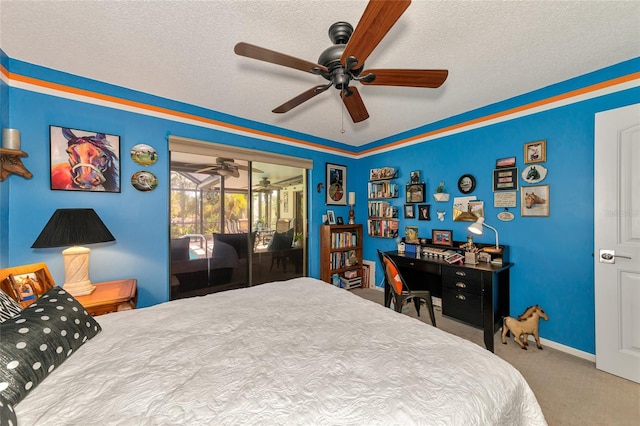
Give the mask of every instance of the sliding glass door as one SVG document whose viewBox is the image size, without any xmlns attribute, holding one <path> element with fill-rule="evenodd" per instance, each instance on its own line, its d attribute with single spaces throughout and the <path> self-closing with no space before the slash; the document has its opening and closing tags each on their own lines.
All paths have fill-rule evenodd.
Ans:
<svg viewBox="0 0 640 426">
<path fill-rule="evenodd" d="M 171 221 L 170 225 L 171 249 L 171 299 L 188 297 L 306 275 L 306 243 L 305 232 L 307 219 L 306 196 L 306 169 L 261 162 L 254 162 L 171 151 Z"/>
</svg>

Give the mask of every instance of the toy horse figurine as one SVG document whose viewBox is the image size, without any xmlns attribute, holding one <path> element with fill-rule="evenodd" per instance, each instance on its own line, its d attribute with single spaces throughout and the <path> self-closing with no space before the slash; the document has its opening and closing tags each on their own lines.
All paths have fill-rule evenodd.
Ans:
<svg viewBox="0 0 640 426">
<path fill-rule="evenodd" d="M 517 318 L 509 317 L 505 317 L 503 320 L 502 343 L 506 344 L 506 337 L 509 331 L 513 334 L 514 340 L 519 344 L 522 349 L 526 350 L 528 345 L 528 335 L 531 334 L 534 336 L 536 342 L 537 348 L 541 350 L 543 349 L 540 343 L 538 331 L 539 318 L 543 318 L 545 321 L 549 319 L 547 314 L 541 309 L 539 305 L 535 305 L 527 308 L 524 313 Z"/>
</svg>

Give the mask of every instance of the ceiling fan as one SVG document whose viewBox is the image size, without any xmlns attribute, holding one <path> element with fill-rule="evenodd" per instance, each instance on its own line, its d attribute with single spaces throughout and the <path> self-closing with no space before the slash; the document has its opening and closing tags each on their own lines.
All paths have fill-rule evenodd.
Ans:
<svg viewBox="0 0 640 426">
<path fill-rule="evenodd" d="M 220 157 L 215 159 L 217 160 L 215 165 L 208 166 L 195 171 L 195 173 L 210 173 L 217 174 L 224 177 L 240 177 L 239 170 L 249 170 L 249 167 L 247 166 L 235 163 L 233 159 Z M 258 169 L 252 168 L 252 172 L 258 173 L 262 173 L 262 171 Z"/>
<path fill-rule="evenodd" d="M 329 36 L 334 45 L 326 49 L 315 63 L 243 42 L 237 43 L 233 51 L 239 55 L 284 66 L 319 75 L 326 79 L 329 83 L 311 88 L 274 109 L 273 113 L 285 113 L 333 86 L 340 91 L 341 98 L 354 123 L 366 120 L 369 116 L 363 101 L 356 87 L 350 85 L 353 80 L 366 85 L 373 85 L 436 88 L 442 86 L 448 75 L 448 70 L 398 69 L 364 69 L 364 62 L 412 2 L 408 0 L 370 0 L 355 30 L 348 22 L 336 22 L 329 28 Z"/>
<path fill-rule="evenodd" d="M 265 191 L 265 192 L 282 189 L 282 186 L 276 185 L 272 185 L 270 180 L 266 177 L 263 177 L 259 182 L 255 189 L 259 191 Z"/>
</svg>

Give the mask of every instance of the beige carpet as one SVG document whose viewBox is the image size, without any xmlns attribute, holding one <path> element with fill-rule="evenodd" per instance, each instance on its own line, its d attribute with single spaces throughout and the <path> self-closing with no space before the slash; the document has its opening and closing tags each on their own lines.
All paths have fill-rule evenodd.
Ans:
<svg viewBox="0 0 640 426">
<path fill-rule="evenodd" d="M 594 363 L 550 348 L 539 349 L 530 344 L 528 350 L 524 351 L 511 340 L 505 345 L 501 344 L 500 333 L 495 333 L 495 353 L 518 369 L 528 382 L 536 396 L 550 426 L 562 425 L 640 426 L 640 385 L 596 369 Z M 436 307 L 436 323 L 439 328 L 464 338 L 484 347 L 482 330 L 474 328 L 442 316 L 440 310 Z M 379 304 L 383 304 L 384 292 L 372 289 L 353 289 L 353 293 Z M 427 309 L 421 310 L 420 320 L 430 323 Z M 404 314 L 416 317 L 415 308 L 413 306 Z"/>
</svg>

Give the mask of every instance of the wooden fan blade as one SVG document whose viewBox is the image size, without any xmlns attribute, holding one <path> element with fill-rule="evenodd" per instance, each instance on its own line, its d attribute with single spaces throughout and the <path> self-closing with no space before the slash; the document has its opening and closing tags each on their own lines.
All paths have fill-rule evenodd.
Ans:
<svg viewBox="0 0 640 426">
<path fill-rule="evenodd" d="M 372 82 L 361 81 L 362 84 L 369 85 L 402 86 L 413 87 L 436 88 L 442 86 L 448 75 L 448 70 L 428 70 L 406 69 L 372 69 L 364 70 L 361 74 L 362 76 L 372 73 L 377 77 Z"/>
<path fill-rule="evenodd" d="M 246 43 L 241 42 L 235 45 L 234 50 L 236 54 L 250 58 L 268 62 L 279 65 L 311 73 L 315 73 L 312 70 L 316 68 L 323 72 L 328 73 L 328 69 L 321 65 L 307 61 L 261 47 Z"/>
<path fill-rule="evenodd" d="M 366 120 L 369 116 L 363 101 L 358 91 L 355 87 L 348 87 L 353 93 L 349 96 L 343 96 L 343 101 L 354 123 L 357 123 Z"/>
<path fill-rule="evenodd" d="M 323 85 L 318 85 L 308 90 L 286 102 L 273 110 L 271 112 L 278 113 L 283 113 L 287 112 L 306 101 L 322 92 L 318 90 L 326 87 Z"/>
<path fill-rule="evenodd" d="M 370 0 L 361 18 L 349 40 L 341 57 L 341 63 L 346 67 L 346 59 L 351 56 L 355 57 L 359 62 L 354 68 L 361 66 L 379 43 L 404 12 L 410 6 L 411 0 Z"/>
<path fill-rule="evenodd" d="M 219 168 L 218 166 L 209 166 L 195 171 L 194 173 L 200 173 L 213 170 Z"/>
</svg>

